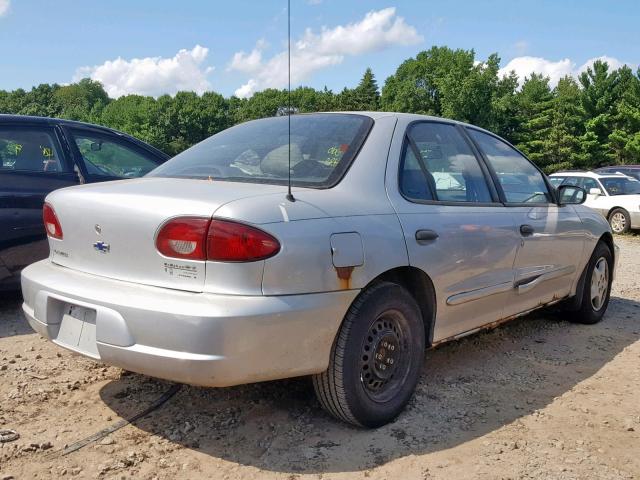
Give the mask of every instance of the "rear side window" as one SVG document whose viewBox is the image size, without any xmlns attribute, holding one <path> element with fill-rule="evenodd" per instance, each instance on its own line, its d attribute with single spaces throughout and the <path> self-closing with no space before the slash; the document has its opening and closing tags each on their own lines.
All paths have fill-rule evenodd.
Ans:
<svg viewBox="0 0 640 480">
<path fill-rule="evenodd" d="M 346 171 L 362 145 L 373 123 L 372 119 L 363 115 L 340 114 L 291 115 L 291 144 L 289 145 L 288 120 L 286 116 L 270 118 L 248 122 L 223 131 L 181 153 L 152 172 L 149 176 L 198 178 L 222 181 L 235 181 L 255 183 L 287 184 L 290 173 L 292 185 L 325 188 L 335 185 Z M 289 153 L 291 161 L 289 170 Z"/>
<path fill-rule="evenodd" d="M 1 171 L 19 171 L 49 173 L 55 173 L 63 171 L 59 153 L 51 131 L 37 129 L 14 127 L 0 127 L 0 160 Z"/>
<path fill-rule="evenodd" d="M 149 154 L 145 154 L 131 146 L 127 146 L 123 142 L 114 140 L 110 136 L 97 133 L 73 129 L 71 134 L 77 146 L 86 169 L 89 174 L 94 176 L 128 178 L 139 177 L 148 173 L 158 165 L 158 161 Z"/>
<path fill-rule="evenodd" d="M 635 195 L 640 194 L 640 182 L 634 178 L 625 177 L 617 178 L 609 177 L 611 178 L 602 178 L 601 181 L 608 194 L 613 196 L 618 195 Z"/>
<path fill-rule="evenodd" d="M 455 126 L 448 124 L 426 122 L 413 124 L 408 130 L 401 163 L 399 184 L 402 194 L 410 200 L 426 201 L 489 203 L 493 201 L 481 168 L 473 152 Z"/>
<path fill-rule="evenodd" d="M 493 136 L 474 129 L 467 129 L 470 135 L 482 150 L 496 174 L 508 203 L 549 203 L 553 201 L 548 189 L 542 173 L 533 166 L 529 160 L 508 144 Z"/>
</svg>

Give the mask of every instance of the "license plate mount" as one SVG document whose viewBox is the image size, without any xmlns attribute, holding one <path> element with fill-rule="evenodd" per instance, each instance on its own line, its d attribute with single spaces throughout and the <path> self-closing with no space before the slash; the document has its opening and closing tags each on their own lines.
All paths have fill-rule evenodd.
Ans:
<svg viewBox="0 0 640 480">
<path fill-rule="evenodd" d="M 98 354 L 96 340 L 96 310 L 82 306 L 69 303 L 64 306 L 62 318 L 56 339 L 57 343 L 79 352 L 93 357 L 98 358 Z"/>
</svg>

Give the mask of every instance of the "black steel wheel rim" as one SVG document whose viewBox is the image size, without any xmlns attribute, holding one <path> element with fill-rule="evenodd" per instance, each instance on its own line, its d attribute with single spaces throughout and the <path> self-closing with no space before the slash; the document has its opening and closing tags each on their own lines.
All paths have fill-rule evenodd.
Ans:
<svg viewBox="0 0 640 480">
<path fill-rule="evenodd" d="M 407 334 L 406 321 L 402 313 L 396 310 L 390 310 L 383 313 L 372 322 L 363 340 L 360 355 L 360 378 L 364 391 L 371 400 L 381 403 L 389 401 L 397 392 L 404 382 L 409 372 L 411 348 Z"/>
</svg>

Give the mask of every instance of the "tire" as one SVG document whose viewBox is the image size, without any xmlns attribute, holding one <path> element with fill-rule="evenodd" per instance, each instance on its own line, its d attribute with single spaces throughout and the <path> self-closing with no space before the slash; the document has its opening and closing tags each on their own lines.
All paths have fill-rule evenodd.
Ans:
<svg viewBox="0 0 640 480">
<path fill-rule="evenodd" d="M 404 408 L 412 396 L 421 373 L 425 348 L 425 331 L 419 307 L 413 297 L 401 286 L 388 282 L 381 282 L 370 287 L 361 293 L 349 309 L 332 347 L 328 369 L 324 372 L 313 376 L 313 385 L 318 399 L 323 408 L 336 418 L 357 426 L 372 428 L 381 426 L 393 420 Z"/>
<path fill-rule="evenodd" d="M 599 322 L 603 317 L 609 303 L 611 290 L 613 267 L 613 259 L 611 251 L 607 245 L 600 241 L 594 250 L 586 269 L 581 295 L 581 300 L 577 307 L 570 313 L 572 322 L 586 324 L 594 324 Z"/>
<path fill-rule="evenodd" d="M 630 214 L 625 209 L 619 208 L 614 208 L 610 213 L 608 220 L 613 233 L 618 234 L 623 234 L 629 232 L 631 224 Z"/>
</svg>

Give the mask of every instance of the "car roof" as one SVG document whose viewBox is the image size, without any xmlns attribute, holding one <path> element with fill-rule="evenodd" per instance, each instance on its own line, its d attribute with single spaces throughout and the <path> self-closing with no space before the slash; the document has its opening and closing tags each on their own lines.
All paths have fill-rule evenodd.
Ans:
<svg viewBox="0 0 640 480">
<path fill-rule="evenodd" d="M 616 165 L 614 166 L 606 166 L 597 168 L 595 171 L 601 171 L 620 170 L 628 170 L 626 169 L 633 170 L 640 169 L 640 165 Z"/>
<path fill-rule="evenodd" d="M 19 123 L 43 125 L 61 125 L 76 126 L 96 128 L 103 129 L 112 132 L 122 133 L 108 127 L 89 123 L 65 119 L 46 117 L 22 115 L 4 114 L 0 114 L 0 123 Z"/>
<path fill-rule="evenodd" d="M 561 171 L 551 174 L 550 176 L 578 177 L 601 178 L 626 178 L 627 175 L 620 173 L 607 173 L 605 174 L 592 171 Z"/>
<path fill-rule="evenodd" d="M 365 111 L 337 111 L 333 112 L 316 112 L 319 113 L 328 113 L 351 114 L 368 116 L 374 120 L 386 117 L 395 117 L 399 119 L 404 119 L 410 121 L 435 121 L 461 125 L 471 127 L 478 130 L 484 131 L 495 136 L 495 134 L 489 131 L 475 125 L 447 118 L 427 115 L 409 113 L 391 112 Z"/>
</svg>

